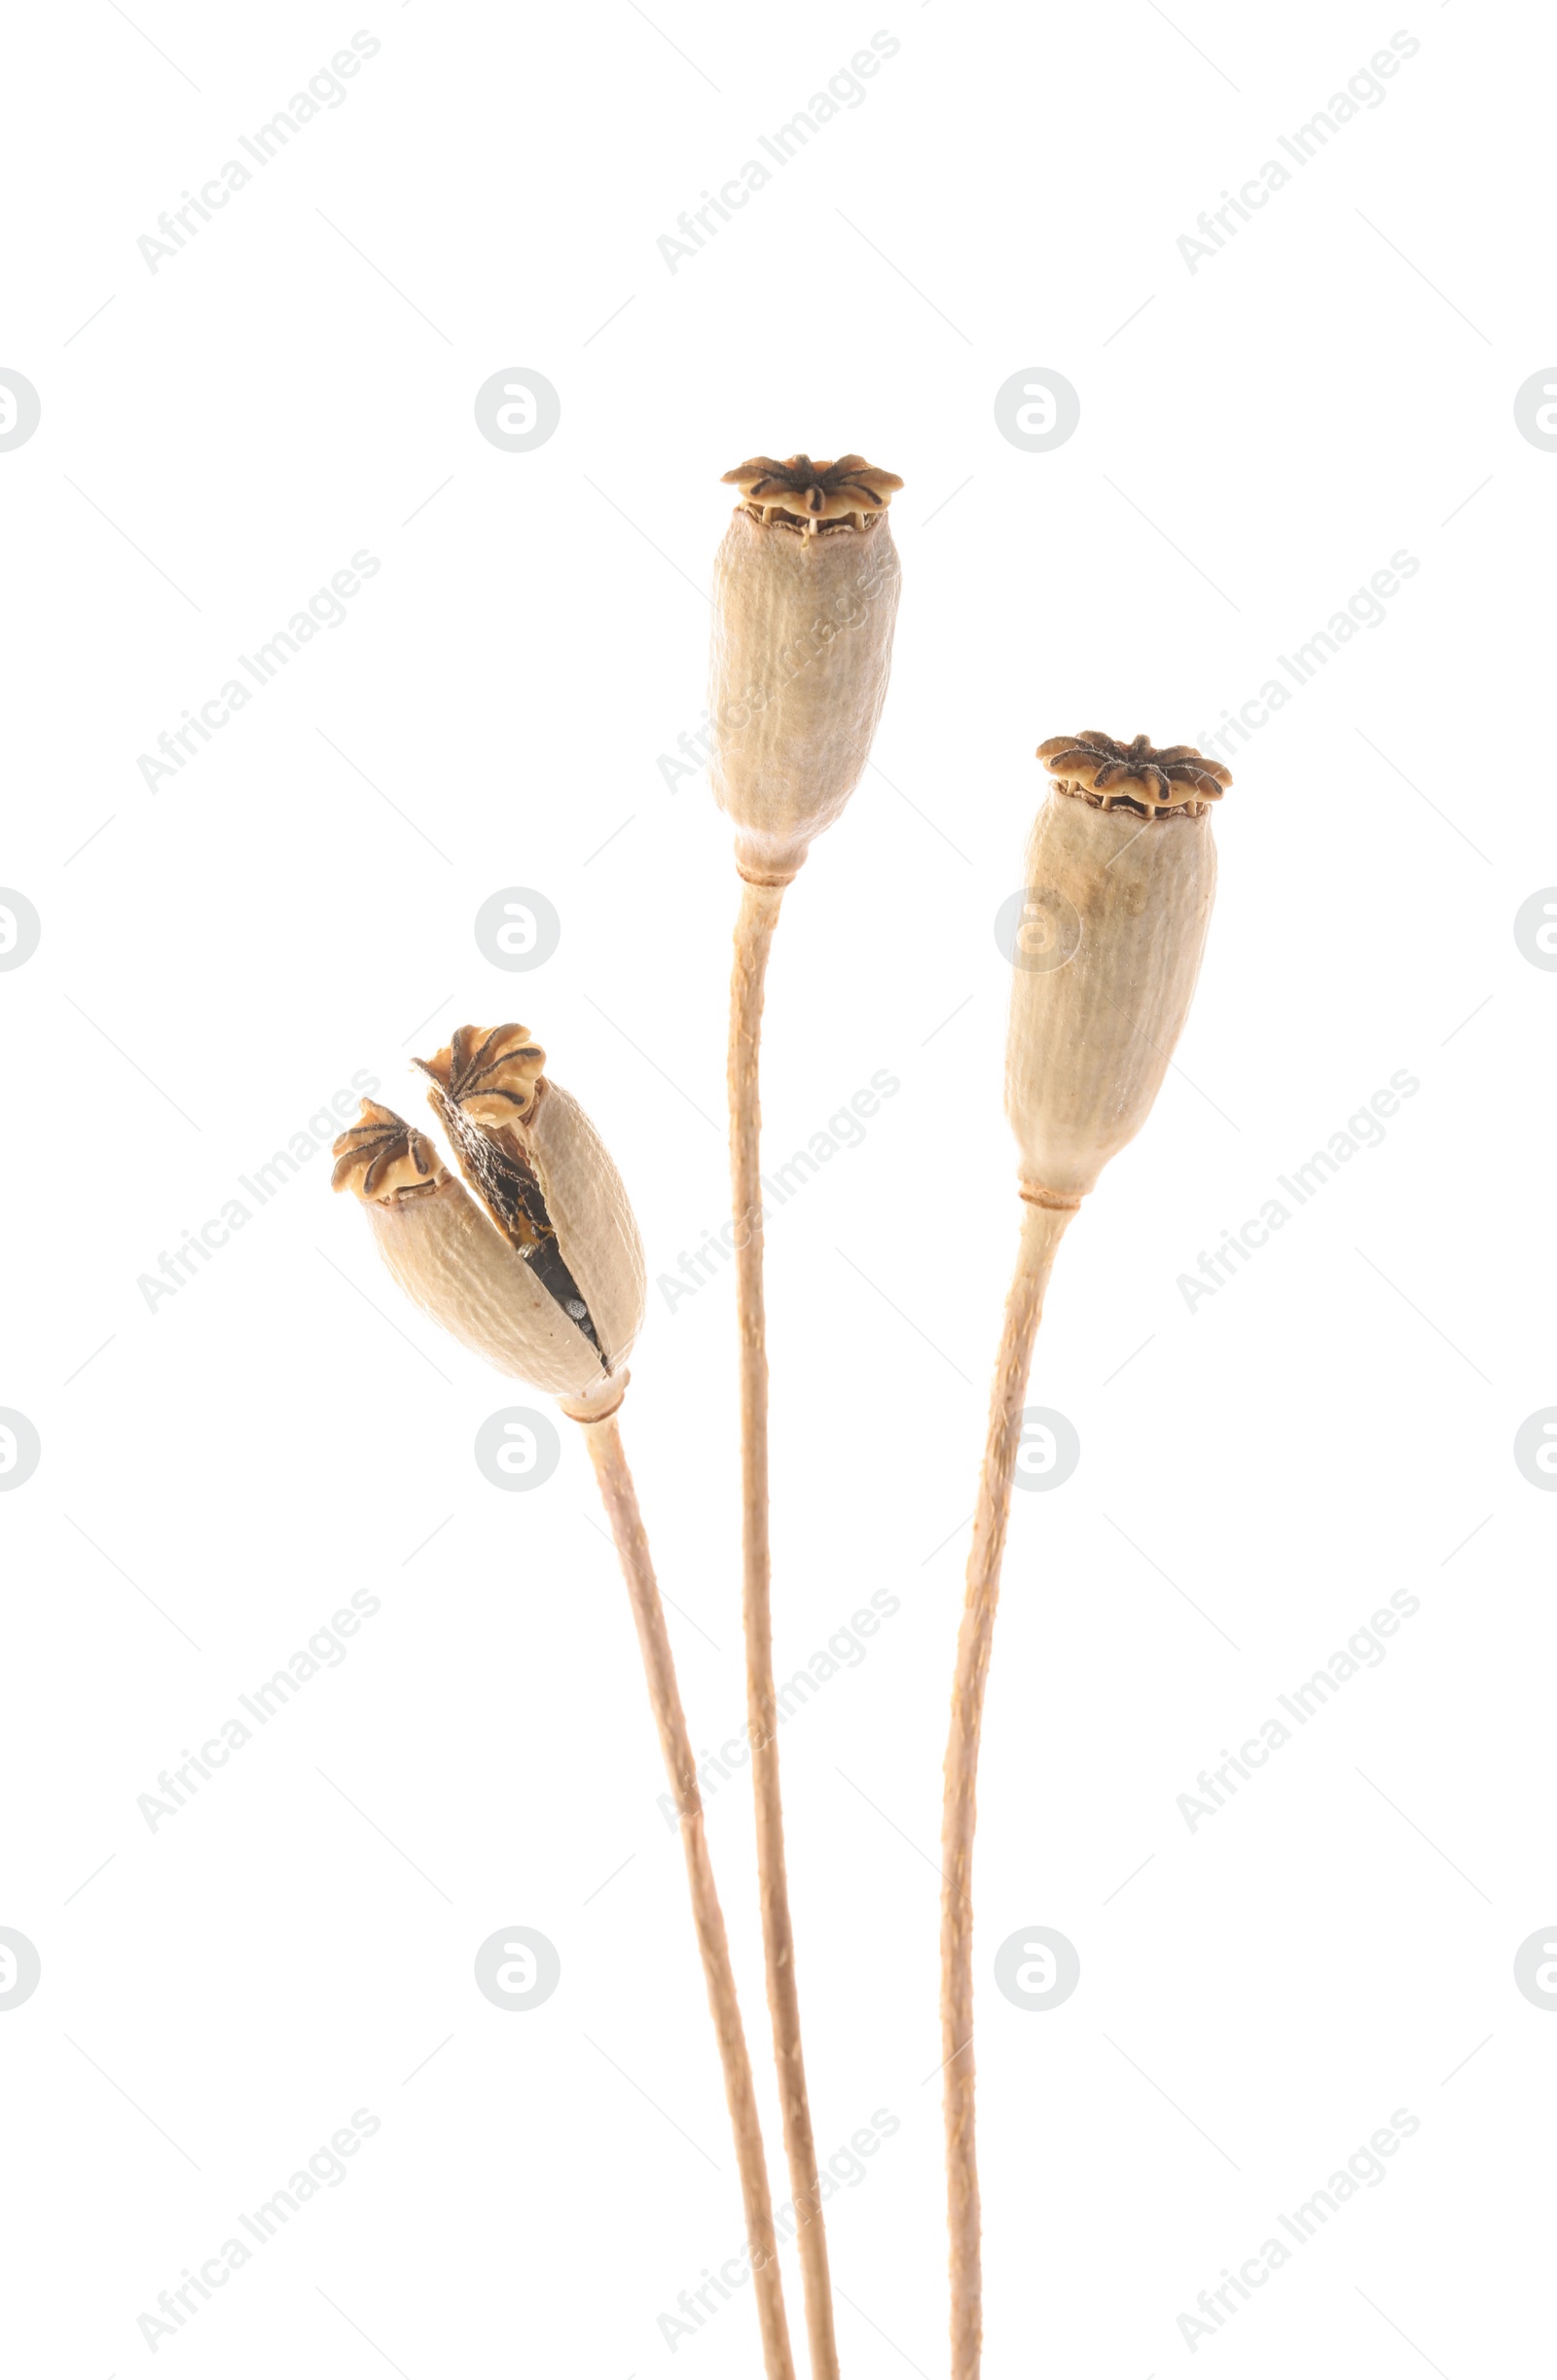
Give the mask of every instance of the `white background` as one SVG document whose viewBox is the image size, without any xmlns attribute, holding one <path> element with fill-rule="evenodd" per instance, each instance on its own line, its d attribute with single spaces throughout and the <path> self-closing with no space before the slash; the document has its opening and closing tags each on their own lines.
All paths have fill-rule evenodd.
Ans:
<svg viewBox="0 0 1557 2380">
<path fill-rule="evenodd" d="M 991 2375 L 1171 2373 L 1191 2360 L 1177 2320 L 1399 2109 L 1421 2120 L 1363 2191 L 1193 2358 L 1230 2376 L 1531 2369 L 1547 2328 L 1554 2023 L 1511 1979 L 1517 1947 L 1557 1915 L 1549 1857 L 1554 1508 L 1516 1471 L 1517 1425 L 1554 1398 L 1549 1318 L 1550 977 L 1518 955 L 1512 920 L 1557 875 L 1544 739 L 1556 460 L 1518 434 L 1513 394 L 1556 350 L 1548 210 L 1551 34 L 1535 14 L 1433 1 L 1404 20 L 1418 54 L 1224 249 L 1190 271 L 1177 244 L 1397 29 L 1366 9 L 388 9 L 380 54 L 173 259 L 150 272 L 135 244 L 343 47 L 359 20 L 291 4 L 216 12 L 146 0 L 32 12 L 8 34 L 4 210 L 13 228 L 1 360 L 41 394 L 42 422 L 1 456 L 6 815 L 0 870 L 43 919 L 26 966 L 1 976 L 10 1145 L 2 1403 L 30 1417 L 43 1457 L 1 1497 L 1 1920 L 38 1946 L 43 1977 L 2 2015 L 9 2363 L 18 2373 L 104 2380 L 148 2359 L 137 2322 L 359 2108 L 381 2129 L 156 2358 L 186 2374 L 726 2376 L 759 2369 L 750 2287 L 671 2357 L 658 2321 L 742 2232 L 716 2062 L 625 1600 L 582 1449 L 532 1496 L 478 1474 L 472 1440 L 499 1406 L 543 1401 L 490 1376 L 397 1300 L 317 1156 L 193 1280 L 150 1312 L 138 1282 L 360 1068 L 413 1102 L 405 1063 L 463 1019 L 520 1018 L 620 1163 L 654 1278 L 728 1213 L 722 1106 L 730 836 L 699 775 L 668 792 L 658 757 L 701 721 L 720 472 L 752 451 L 863 451 L 906 480 L 894 681 L 869 775 L 786 898 L 770 985 L 764 1146 L 780 1162 L 880 1068 L 901 1080 L 861 1145 L 842 1153 L 774 1221 L 769 1242 L 778 1671 L 886 1588 L 902 1601 L 860 1663 L 831 1679 L 782 1738 L 791 1870 L 815 2126 L 825 2154 L 884 2109 L 900 2127 L 828 2210 L 847 2372 L 946 2367 L 935 1934 L 939 1765 L 989 1365 L 1018 1223 L 1000 1105 L 1005 969 L 992 937 L 1041 786 L 1034 745 L 1086 725 L 1167 742 L 1215 732 L 1392 555 L 1421 568 L 1236 759 L 1218 820 L 1221 888 L 1196 1008 L 1155 1113 L 1062 1249 L 1032 1400 L 1066 1413 L 1083 1460 L 1052 1495 L 1018 1496 L 989 1700 L 977 1908 Z M 666 1592 L 695 1744 L 742 1719 L 732 1282 L 654 1290 L 624 1424 Z M 1176 1806 L 1397 1590 L 1421 1598 L 1380 1666 L 1192 1833 Z M 334 1667 L 155 1833 L 136 1807 L 359 1586 L 382 1599 Z M 851 106 L 692 259 L 670 271 L 655 244 L 885 25 L 901 46 Z M 1191 1311 L 1176 1283 L 1399 1068 L 1421 1083 L 1363 1151 L 1234 1280 Z M 148 792 L 136 760 L 364 548 L 381 569 L 197 759 Z M 779 2173 L 743 1773 L 710 1799 L 708 1823 Z M 1017 1928 L 1057 1927 L 1076 1944 L 1081 1983 L 1063 2008 L 1025 2013 L 995 1989 L 995 1949 Z M 502 2013 L 474 1989 L 476 1947 L 523 1923 L 559 1947 L 562 1980 L 530 2013 Z M 477 387 L 508 367 L 544 373 L 562 421 L 543 448 L 510 454 L 477 432 Z M 554 959 L 500 974 L 471 921 L 495 889 L 545 890 L 563 920 Z M 1081 401 L 1076 434 L 1049 454 L 999 434 L 994 396 L 1011 374 L 1062 372 Z"/>
</svg>

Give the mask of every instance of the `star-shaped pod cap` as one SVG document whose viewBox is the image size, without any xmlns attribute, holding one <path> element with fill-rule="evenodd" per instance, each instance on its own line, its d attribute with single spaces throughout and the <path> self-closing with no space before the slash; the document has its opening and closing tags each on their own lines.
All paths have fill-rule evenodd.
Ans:
<svg viewBox="0 0 1557 2380">
<path fill-rule="evenodd" d="M 828 462 L 798 453 L 781 462 L 766 456 L 756 456 L 722 475 L 723 483 L 740 487 L 744 508 L 766 524 L 776 522 L 813 534 L 846 525 L 861 530 L 886 512 L 891 497 L 904 484 L 900 477 L 867 464 L 864 457 L 853 452 Z"/>
<path fill-rule="evenodd" d="M 1059 791 L 1085 799 L 1105 810 L 1127 806 L 1152 818 L 1167 811 L 1202 815 L 1206 804 L 1218 800 L 1233 780 L 1229 769 L 1184 744 L 1157 750 L 1145 735 L 1138 735 L 1128 745 L 1097 731 L 1084 731 L 1080 736 L 1052 738 L 1037 747 L 1037 756 L 1059 781 Z"/>
<path fill-rule="evenodd" d="M 462 1026 L 432 1060 L 414 1062 L 434 1080 L 448 1100 L 475 1124 L 496 1128 L 523 1119 L 532 1107 L 545 1064 L 545 1053 L 523 1026 L 510 1024 L 488 1029 Z"/>
<path fill-rule="evenodd" d="M 431 1141 L 390 1109 L 365 1098 L 361 1100 L 361 1122 L 336 1138 L 332 1152 L 337 1160 L 332 1175 L 332 1189 L 350 1188 L 363 1200 L 389 1201 L 402 1193 L 433 1190 L 451 1178 Z"/>
</svg>

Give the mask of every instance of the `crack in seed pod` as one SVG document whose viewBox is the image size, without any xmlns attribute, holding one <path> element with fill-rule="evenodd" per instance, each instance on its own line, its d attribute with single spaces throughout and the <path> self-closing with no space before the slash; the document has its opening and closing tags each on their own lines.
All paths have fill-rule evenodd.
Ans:
<svg viewBox="0 0 1557 2380">
<path fill-rule="evenodd" d="M 520 1127 L 534 1116 L 547 1089 L 542 1073 L 546 1054 L 520 1025 L 507 1025 L 487 1030 L 463 1026 L 431 1061 L 412 1061 L 434 1084 L 428 1100 L 448 1134 L 463 1174 L 510 1243 L 606 1364 L 607 1357 L 587 1304 L 562 1254 L 540 1180 L 520 1136 Z"/>
<path fill-rule="evenodd" d="M 619 1403 L 643 1315 L 645 1277 L 641 1240 L 621 1179 L 588 1117 L 562 1086 L 540 1080 L 543 1054 L 511 1028 L 524 1049 L 525 1115 L 496 1132 L 474 1124 L 437 1080 L 456 1077 L 447 1050 L 424 1067 L 433 1079 L 431 1103 L 448 1128 L 464 1181 L 442 1166 L 431 1141 L 391 1111 L 365 1100 L 361 1123 L 336 1141 L 336 1188 L 353 1190 L 391 1276 L 419 1309 L 496 1370 L 558 1395 L 573 1418 L 593 1422 Z M 466 1051 L 484 1038 L 467 1030 L 460 1040 Z M 477 1097 L 491 1096 L 490 1081 L 478 1085 Z"/>
</svg>

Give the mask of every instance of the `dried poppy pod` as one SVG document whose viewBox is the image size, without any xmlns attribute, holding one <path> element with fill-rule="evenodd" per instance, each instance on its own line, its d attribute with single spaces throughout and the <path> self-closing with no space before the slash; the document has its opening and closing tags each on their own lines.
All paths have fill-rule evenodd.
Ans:
<svg viewBox="0 0 1557 2380">
<path fill-rule="evenodd" d="M 887 689 L 900 575 L 887 509 L 903 481 L 851 453 L 829 463 L 797 453 L 784 463 L 758 456 L 723 476 L 742 492 L 716 559 L 710 703 L 713 742 L 709 767 L 715 798 L 737 827 L 737 867 L 754 883 L 782 886 L 803 863 L 810 842 L 839 816 L 864 771 Z"/>
<path fill-rule="evenodd" d="M 1151 1109 L 1185 1021 L 1200 967 L 1215 888 L 1216 861 L 1209 809 L 1232 780 L 1226 768 L 1182 745 L 1157 752 L 1142 735 L 1127 746 L 1090 730 L 1078 738 L 1052 738 L 1037 750 L 1057 782 L 1034 822 L 1026 856 L 1024 916 L 1016 933 L 1006 1071 L 1006 1112 L 1020 1146 L 1024 1195 L 1038 1203 L 1072 1207 L 1094 1186 L 1104 1164 L 1136 1136 Z"/>
<path fill-rule="evenodd" d="M 799 453 L 782 462 L 759 455 L 723 476 L 742 492 L 715 562 L 710 777 L 718 803 L 736 824 L 736 864 L 743 883 L 735 938 L 728 1060 L 742 1424 L 743 1618 L 765 1963 L 793 2202 L 802 2218 L 799 2240 L 813 2380 L 837 2380 L 838 2364 L 819 2173 L 802 2053 L 794 1939 L 787 1898 L 772 1647 L 765 1335 L 758 1069 L 766 967 L 783 891 L 805 859 L 810 842 L 840 814 L 863 773 L 887 691 L 900 573 L 887 510 L 902 481 L 851 453 L 829 463 Z"/>
<path fill-rule="evenodd" d="M 644 1316 L 645 1273 L 637 1228 L 618 1172 L 580 1106 L 544 1074 L 545 1053 L 520 1025 L 463 1028 L 421 1068 L 468 1188 L 443 1166 L 430 1140 L 391 1110 L 365 1099 L 360 1123 L 336 1140 L 333 1187 L 357 1194 L 389 1270 L 416 1305 L 496 1370 L 557 1394 L 564 1413 L 582 1425 L 627 1586 L 667 1777 L 678 1813 L 695 1927 L 731 2117 L 751 2261 L 754 2303 L 768 2380 L 794 2380 L 771 2197 L 750 2064 L 706 1833 L 698 1777 L 645 1532 L 620 1434 L 618 1413 L 627 1386 L 626 1360 Z"/>
<path fill-rule="evenodd" d="M 944 1773 L 941 2008 L 950 2248 L 952 2380 L 979 2380 L 982 2347 L 981 2215 L 975 2142 L 972 1884 L 978 1753 L 1002 1561 L 1032 1353 L 1059 1241 L 1104 1164 L 1140 1131 L 1157 1095 L 1186 1016 L 1200 967 L 1216 878 L 1209 809 L 1232 780 L 1227 770 L 1184 745 L 1157 752 L 1142 736 L 1127 746 L 1093 731 L 1038 747 L 1056 782 L 1036 820 L 1027 854 L 1024 915 L 1015 936 L 1005 1107 L 1021 1149 L 1022 1227 L 997 1352 L 968 1561 Z"/>
<path fill-rule="evenodd" d="M 544 1076 L 545 1054 L 519 1025 L 488 1030 L 465 1027 L 429 1062 L 416 1061 L 435 1085 L 430 1096 L 475 1201 L 438 1160 L 430 1142 L 390 1111 L 365 1100 L 362 1123 L 337 1140 L 336 1187 L 352 1187 L 363 1202 L 387 1267 L 411 1300 L 493 1367 L 597 1414 L 619 1401 L 644 1308 L 645 1279 L 641 1242 L 620 1176 L 587 1116 L 566 1092 Z"/>
</svg>

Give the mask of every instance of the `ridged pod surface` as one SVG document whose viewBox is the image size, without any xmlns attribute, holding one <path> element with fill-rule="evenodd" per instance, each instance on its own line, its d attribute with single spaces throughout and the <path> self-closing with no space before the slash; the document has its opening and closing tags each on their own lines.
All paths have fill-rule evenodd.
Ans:
<svg viewBox="0 0 1557 2380">
<path fill-rule="evenodd" d="M 1145 820 L 1132 811 L 1096 809 L 1083 799 L 1054 791 L 1039 811 L 1026 850 L 1025 883 L 1036 948 L 1025 953 L 1018 925 L 1007 1046 L 1005 1106 L 1020 1148 L 1023 1185 L 1070 1203 L 1092 1189 L 1106 1162 L 1138 1135 L 1157 1096 L 1187 1015 L 1200 968 L 1215 889 L 1216 858 L 1210 815 L 1174 812 Z"/>
<path fill-rule="evenodd" d="M 709 769 L 715 798 L 737 828 L 737 866 L 757 882 L 787 883 L 803 861 L 810 842 L 839 816 L 864 771 L 887 691 L 900 579 L 899 559 L 885 511 L 864 530 L 843 525 L 815 535 L 736 510 L 715 560 L 713 639 L 709 710 L 713 733 Z"/>
<path fill-rule="evenodd" d="M 623 1367 L 643 1323 L 646 1293 L 646 1270 L 641 1237 L 620 1174 L 586 1112 L 563 1088 L 548 1080 L 530 1119 L 518 1131 L 537 1173 L 561 1250 L 586 1302 L 613 1375 Z"/>
<path fill-rule="evenodd" d="M 508 1244 L 459 1182 L 451 1178 L 434 1191 L 387 1201 L 363 1202 L 380 1255 L 402 1291 L 431 1319 L 498 1371 L 553 1394 L 578 1394 L 601 1377 L 598 1354 L 515 1249 Z"/>
</svg>

